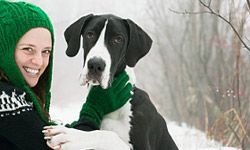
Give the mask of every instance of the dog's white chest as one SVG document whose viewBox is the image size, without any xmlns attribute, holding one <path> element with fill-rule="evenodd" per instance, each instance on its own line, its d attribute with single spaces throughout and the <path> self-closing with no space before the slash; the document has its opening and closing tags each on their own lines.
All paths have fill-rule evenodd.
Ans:
<svg viewBox="0 0 250 150">
<path fill-rule="evenodd" d="M 131 105 L 129 101 L 124 105 L 124 106 L 117 110 L 105 116 L 101 124 L 101 130 L 107 130 L 116 132 L 123 140 L 125 142 L 131 147 L 130 142 L 129 144 L 130 138 L 129 134 L 131 127 L 130 122 L 132 114 L 131 107 Z"/>
</svg>

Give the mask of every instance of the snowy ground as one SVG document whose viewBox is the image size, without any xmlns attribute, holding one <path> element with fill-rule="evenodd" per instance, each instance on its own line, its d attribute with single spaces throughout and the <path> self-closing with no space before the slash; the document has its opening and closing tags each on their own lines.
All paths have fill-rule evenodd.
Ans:
<svg viewBox="0 0 250 150">
<path fill-rule="evenodd" d="M 185 123 L 180 126 L 173 122 L 167 120 L 168 124 L 168 128 L 170 133 L 180 150 L 236 150 L 238 149 L 227 147 L 222 147 L 220 143 L 210 140 L 207 139 L 205 134 L 202 132 L 194 128 L 188 127 Z M 78 118 L 78 110 L 80 110 L 80 107 L 75 105 L 70 105 L 66 108 L 64 108 L 52 107 L 51 112 L 52 119 L 54 119 L 57 121 L 64 123 L 69 123 L 73 121 L 77 118 Z"/>
<path fill-rule="evenodd" d="M 194 128 L 189 127 L 185 124 L 184 124 L 180 126 L 176 125 L 177 124 L 173 122 L 169 122 L 168 125 L 169 131 L 172 136 L 174 139 L 180 150 L 236 150 L 238 149 L 227 147 L 222 147 L 220 143 L 210 140 L 207 139 L 205 134 L 202 132 Z"/>
</svg>

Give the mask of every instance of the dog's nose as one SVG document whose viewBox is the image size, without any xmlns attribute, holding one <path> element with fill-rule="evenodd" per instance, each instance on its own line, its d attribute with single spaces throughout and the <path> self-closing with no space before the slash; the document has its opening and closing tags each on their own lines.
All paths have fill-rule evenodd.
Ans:
<svg viewBox="0 0 250 150">
<path fill-rule="evenodd" d="M 89 60 L 87 66 L 88 64 L 88 68 L 90 72 L 90 73 L 99 74 L 103 72 L 105 68 L 106 65 L 103 59 L 97 58 L 93 58 Z"/>
</svg>

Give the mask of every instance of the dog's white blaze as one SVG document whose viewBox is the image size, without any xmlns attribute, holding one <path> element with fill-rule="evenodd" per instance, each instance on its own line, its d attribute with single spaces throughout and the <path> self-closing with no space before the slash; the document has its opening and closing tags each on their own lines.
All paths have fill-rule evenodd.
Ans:
<svg viewBox="0 0 250 150">
<path fill-rule="evenodd" d="M 126 104 L 119 109 L 115 111 L 104 116 L 103 120 L 101 124 L 101 130 L 107 130 L 116 132 L 124 142 L 126 142 L 130 147 L 132 150 L 132 145 L 129 143 L 130 139 L 129 133 L 131 128 L 130 120 L 130 116 L 132 116 L 131 105 L 129 101 Z"/>
<path fill-rule="evenodd" d="M 81 84 L 85 85 L 84 84 L 86 81 L 86 76 L 88 72 L 88 68 L 86 64 L 87 64 L 90 59 L 95 57 L 100 58 L 105 62 L 106 66 L 102 74 L 101 81 L 101 85 L 103 88 L 107 88 L 110 77 L 111 59 L 111 57 L 109 53 L 107 48 L 104 43 L 106 27 L 108 22 L 108 19 L 105 23 L 103 30 L 102 30 L 98 40 L 97 41 L 94 47 L 92 47 L 92 48 L 88 54 L 85 63 L 85 65 L 82 72 L 80 76 Z"/>
</svg>

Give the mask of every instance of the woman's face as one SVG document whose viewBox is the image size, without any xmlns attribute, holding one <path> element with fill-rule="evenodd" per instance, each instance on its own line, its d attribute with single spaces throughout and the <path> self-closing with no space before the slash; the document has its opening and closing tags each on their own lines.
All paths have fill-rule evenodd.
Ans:
<svg viewBox="0 0 250 150">
<path fill-rule="evenodd" d="M 16 63 L 22 74 L 25 80 L 30 87 L 33 87 L 37 84 L 40 77 L 43 73 L 48 65 L 49 61 L 49 57 L 51 52 L 52 46 L 51 34 L 50 34 L 49 30 L 48 30 L 44 28 L 33 28 L 23 35 L 19 41 L 16 46 L 15 53 L 15 59 Z"/>
</svg>

